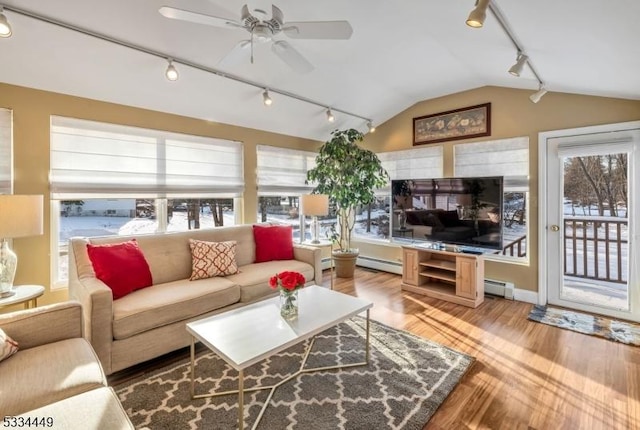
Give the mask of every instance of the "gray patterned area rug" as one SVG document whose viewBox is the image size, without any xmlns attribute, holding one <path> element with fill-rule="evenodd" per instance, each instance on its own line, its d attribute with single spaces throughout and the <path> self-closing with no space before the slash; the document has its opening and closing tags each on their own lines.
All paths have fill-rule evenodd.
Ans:
<svg viewBox="0 0 640 430">
<path fill-rule="evenodd" d="M 371 320 L 371 353 L 369 366 L 301 374 L 276 390 L 257 428 L 268 429 L 422 429 L 473 363 L 473 357 Z M 188 359 L 114 387 L 128 415 L 137 429 L 237 429 L 237 395 L 192 400 L 189 393 L 190 367 Z M 317 335 L 306 365 L 308 368 L 360 362 L 364 357 L 365 319 L 357 317 Z M 245 387 L 273 384 L 298 371 L 308 340 L 245 370 Z M 237 389 L 237 373 L 214 354 L 206 350 L 196 355 L 196 393 Z M 268 390 L 245 393 L 245 428 L 251 428 L 268 394 Z"/>
<path fill-rule="evenodd" d="M 607 339 L 631 345 L 640 346 L 640 325 L 611 319 L 604 317 L 593 315 L 562 309 L 538 305 L 534 305 L 527 319 L 538 322 L 586 334 L 603 337 Z"/>
</svg>

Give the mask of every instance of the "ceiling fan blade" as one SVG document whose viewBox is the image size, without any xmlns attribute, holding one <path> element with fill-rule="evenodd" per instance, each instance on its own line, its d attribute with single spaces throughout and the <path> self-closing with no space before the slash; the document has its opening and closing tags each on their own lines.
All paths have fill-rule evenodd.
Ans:
<svg viewBox="0 0 640 430">
<path fill-rule="evenodd" d="M 292 45 L 285 41 L 274 41 L 272 45 L 272 50 L 278 57 L 295 71 L 299 73 L 308 73 L 314 69 L 313 65 L 306 60 Z"/>
<path fill-rule="evenodd" d="M 171 7 L 164 6 L 159 9 L 160 14 L 167 18 L 191 22 L 212 26 L 224 28 L 230 28 L 243 27 L 236 20 L 198 13 Z"/>
<path fill-rule="evenodd" d="M 249 62 L 248 61 L 250 57 L 250 48 L 251 40 L 242 40 L 226 55 L 218 62 L 218 66 L 229 67 L 237 65 L 245 61 Z"/>
<path fill-rule="evenodd" d="M 283 13 L 277 6 L 273 5 L 272 6 L 272 17 L 270 21 L 274 24 L 279 28 L 283 27 L 284 20 Z"/>
<path fill-rule="evenodd" d="M 349 39 L 353 33 L 353 29 L 348 21 L 310 21 L 306 22 L 286 22 L 283 31 L 288 37 L 296 39 Z"/>
</svg>

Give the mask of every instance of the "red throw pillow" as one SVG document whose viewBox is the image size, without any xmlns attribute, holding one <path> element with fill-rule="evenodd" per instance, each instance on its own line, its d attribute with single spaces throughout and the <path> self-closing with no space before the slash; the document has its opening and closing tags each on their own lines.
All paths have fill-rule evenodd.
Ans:
<svg viewBox="0 0 640 430">
<path fill-rule="evenodd" d="M 96 277 L 107 285 L 112 291 L 114 300 L 123 297 L 136 290 L 147 287 L 152 285 L 152 277 L 149 266 L 135 239 L 126 242 L 114 244 L 97 245 L 87 244 L 88 255 L 92 263 Z"/>
<path fill-rule="evenodd" d="M 277 260 L 289 260 L 293 259 L 293 249 L 292 226 L 269 226 L 253 225 L 254 240 L 256 247 L 256 263 Z"/>
</svg>

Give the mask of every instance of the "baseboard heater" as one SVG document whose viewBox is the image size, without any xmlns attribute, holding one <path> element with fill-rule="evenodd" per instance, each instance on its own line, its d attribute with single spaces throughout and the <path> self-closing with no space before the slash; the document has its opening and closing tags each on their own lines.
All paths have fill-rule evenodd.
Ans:
<svg viewBox="0 0 640 430">
<path fill-rule="evenodd" d="M 515 288 L 513 283 L 509 282 L 492 279 L 485 278 L 485 283 L 484 285 L 485 289 L 485 293 L 503 297 L 507 299 L 514 300 L 514 290 Z"/>
<path fill-rule="evenodd" d="M 359 266 L 391 273 L 402 274 L 402 263 L 387 260 L 364 256 L 359 256 L 356 263 L 358 267 Z"/>
</svg>

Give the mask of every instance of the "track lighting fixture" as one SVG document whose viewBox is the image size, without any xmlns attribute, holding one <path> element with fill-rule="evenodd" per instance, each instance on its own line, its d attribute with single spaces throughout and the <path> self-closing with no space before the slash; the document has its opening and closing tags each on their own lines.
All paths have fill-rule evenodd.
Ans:
<svg viewBox="0 0 640 430">
<path fill-rule="evenodd" d="M 475 7 L 470 13 L 466 21 L 467 25 L 474 28 L 479 28 L 483 26 L 486 16 L 486 12 L 490 2 L 490 0 L 477 0 Z"/>
<path fill-rule="evenodd" d="M 178 72 L 173 63 L 171 59 L 167 59 L 168 63 L 169 63 L 165 73 L 166 78 L 170 81 L 174 81 L 178 80 L 179 76 Z"/>
<path fill-rule="evenodd" d="M 516 63 L 509 69 L 509 73 L 514 76 L 519 77 L 529 57 L 521 53 L 519 53 L 517 59 Z"/>
<path fill-rule="evenodd" d="M 263 93 L 263 102 L 265 106 L 270 106 L 273 102 L 273 101 L 270 96 L 269 93 L 268 89 L 265 89 Z"/>
<path fill-rule="evenodd" d="M 1 5 L 0 8 L 0 37 L 7 38 L 11 36 L 12 34 L 12 30 L 7 18 L 4 14 L 4 9 Z"/>
<path fill-rule="evenodd" d="M 376 128 L 371 121 L 369 121 L 367 122 L 367 126 L 368 128 L 370 133 L 374 133 L 376 130 Z"/>
<path fill-rule="evenodd" d="M 327 118 L 328 121 L 332 123 L 335 121 L 335 118 L 330 108 L 327 108 L 326 114 Z"/>
<path fill-rule="evenodd" d="M 543 83 L 540 83 L 538 91 L 533 94 L 529 97 L 532 102 L 534 103 L 538 103 L 544 95 L 548 92 Z"/>
</svg>

